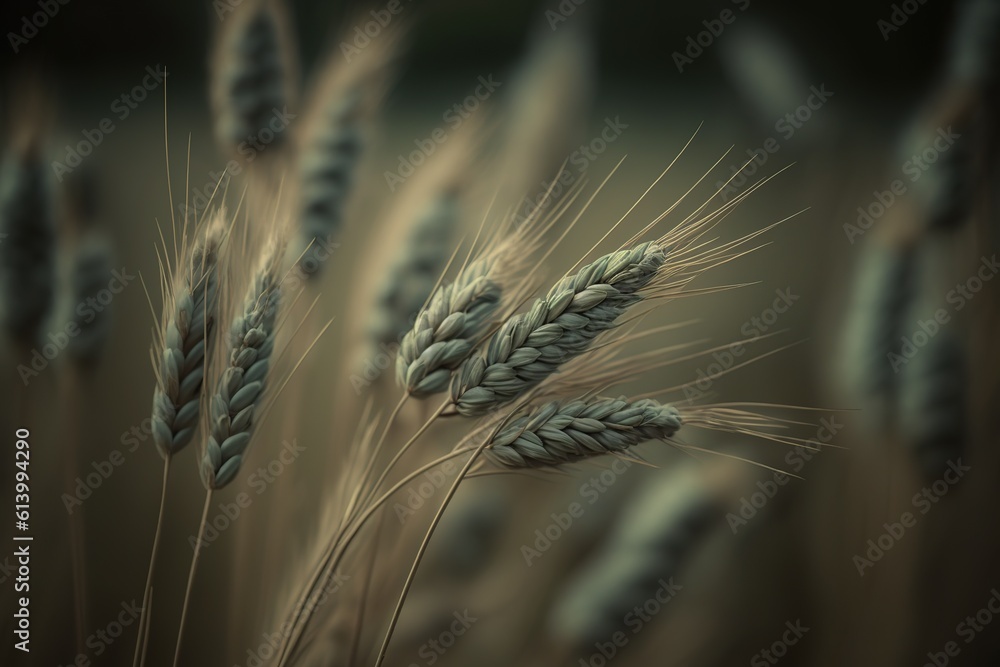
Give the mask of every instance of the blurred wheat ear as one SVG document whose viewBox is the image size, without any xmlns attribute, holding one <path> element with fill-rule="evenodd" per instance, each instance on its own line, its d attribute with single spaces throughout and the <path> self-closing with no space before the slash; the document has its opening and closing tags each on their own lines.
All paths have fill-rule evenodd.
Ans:
<svg viewBox="0 0 1000 667">
<path fill-rule="evenodd" d="M 66 192 L 68 224 L 72 229 L 73 246 L 69 263 L 68 291 L 63 305 L 67 310 L 62 318 L 76 326 L 78 332 L 70 341 L 67 349 L 73 360 L 81 369 L 90 370 L 96 367 L 108 342 L 112 327 L 113 308 L 111 304 L 102 304 L 100 309 L 91 308 L 81 313 L 81 305 L 96 297 L 103 289 L 107 288 L 112 276 L 114 258 L 112 240 L 97 220 L 100 214 L 98 184 L 95 173 L 89 169 L 79 169 L 67 183 Z"/>
<path fill-rule="evenodd" d="M 852 309 L 845 334 L 845 342 L 849 343 L 849 349 L 845 350 L 847 379 L 855 394 L 865 406 L 865 416 L 871 428 L 884 432 L 894 427 L 896 417 L 896 402 L 900 388 L 899 377 L 891 362 L 893 355 L 900 355 L 900 339 L 908 333 L 905 318 L 911 310 L 917 289 L 918 275 L 916 252 L 912 247 L 889 247 L 875 241 L 864 248 L 854 285 Z"/>
<path fill-rule="evenodd" d="M 366 46 L 359 55 L 346 56 L 338 49 L 330 51 L 310 87 L 310 92 L 303 117 L 296 131 L 296 162 L 293 169 L 294 187 L 293 204 L 299 231 L 290 246 L 291 255 L 306 276 L 315 276 L 329 259 L 344 223 L 347 204 L 355 187 L 355 176 L 362 158 L 368 131 L 391 81 L 393 64 L 401 48 L 401 30 L 393 24 Z"/>
<path fill-rule="evenodd" d="M 546 630 L 554 651 L 566 657 L 589 653 L 596 642 L 602 642 L 621 630 L 630 612 L 665 584 L 672 585 L 674 576 L 714 527 L 721 524 L 723 513 L 718 499 L 713 497 L 691 465 L 682 465 L 675 470 L 648 481 L 643 489 L 623 509 L 615 530 L 606 537 L 600 550 L 566 583 L 549 613 Z M 676 590 L 663 590 L 669 601 Z"/>
<path fill-rule="evenodd" d="M 288 129 L 283 120 L 290 106 L 294 108 L 298 74 L 296 44 L 292 33 L 291 20 L 285 0 L 243 0 L 232 13 L 221 15 L 214 53 L 210 64 L 211 76 L 210 89 L 217 141 L 229 154 L 243 156 L 246 151 L 259 151 L 261 146 L 285 144 Z"/>
<path fill-rule="evenodd" d="M 0 289 L 2 293 L 2 324 L 7 333 L 24 354 L 38 343 L 44 324 L 51 311 L 55 294 L 56 225 L 55 218 L 55 196 L 52 172 L 47 162 L 42 128 L 30 124 L 18 128 L 17 142 L 9 150 L 0 169 Z"/>
</svg>

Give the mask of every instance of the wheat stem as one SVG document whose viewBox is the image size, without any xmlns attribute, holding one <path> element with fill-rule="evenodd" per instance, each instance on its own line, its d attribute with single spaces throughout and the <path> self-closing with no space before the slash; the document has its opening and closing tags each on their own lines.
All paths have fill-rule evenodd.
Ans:
<svg viewBox="0 0 1000 667">
<path fill-rule="evenodd" d="M 418 430 L 396 453 L 383 470 L 381 474 L 374 484 L 368 490 L 366 499 L 370 500 L 387 477 L 395 465 L 415 442 L 427 431 L 434 422 L 452 403 L 450 398 L 444 401 L 439 407 L 424 423 Z"/>
<path fill-rule="evenodd" d="M 186 587 L 175 650 L 173 662 L 173 667 L 178 667 L 181 648 L 190 598 L 204 535 L 213 489 L 209 488 L 206 493 L 205 501 L 203 509 L 193 556 Z"/>
<path fill-rule="evenodd" d="M 353 494 L 349 505 L 345 514 L 349 517 L 353 512 L 363 490 L 372 473 L 383 446 L 389 430 L 410 396 L 409 393 L 404 392 L 388 419 L 365 467 L 361 475 L 361 482 L 357 487 L 358 493 Z"/>
<path fill-rule="evenodd" d="M 297 647 L 303 633 L 302 615 L 312 591 L 324 574 L 335 570 L 352 541 L 369 518 L 400 489 L 421 474 L 446 461 L 471 451 L 471 449 L 457 449 L 430 462 L 416 469 L 402 479 L 366 508 L 364 512 L 338 536 L 332 541 L 319 560 L 318 564 L 301 594 L 291 615 L 290 623 L 292 630 L 279 657 L 277 667 L 283 667 L 293 652 Z"/>
<path fill-rule="evenodd" d="M 149 623 L 146 618 L 148 614 L 147 607 L 150 599 L 152 582 L 154 574 L 157 554 L 163 523 L 171 456 L 167 455 L 164 461 L 162 486 L 158 512 L 158 516 L 144 591 L 143 601 L 139 621 L 139 631 L 133 663 L 133 667 L 136 667 L 145 656 L 146 643 L 143 634 L 144 623 Z"/>
<path fill-rule="evenodd" d="M 431 538 L 443 515 L 445 510 L 457 491 L 458 487 L 473 464 L 489 443 L 491 439 L 485 439 L 483 443 L 478 446 L 469 458 L 448 491 L 441 505 L 435 515 L 427 531 L 415 557 L 392 615 L 374 667 L 380 667 L 384 660 L 389 643 L 398 621 L 403 605 L 414 580 L 416 571 L 429 543 Z"/>
</svg>

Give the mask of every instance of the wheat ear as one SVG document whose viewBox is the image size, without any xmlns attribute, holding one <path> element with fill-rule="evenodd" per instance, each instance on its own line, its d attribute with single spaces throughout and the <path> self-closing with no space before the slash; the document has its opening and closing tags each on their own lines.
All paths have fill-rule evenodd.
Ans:
<svg viewBox="0 0 1000 667">
<path fill-rule="evenodd" d="M 0 263 L 0 287 L 2 291 L 3 325 L 13 340 L 26 350 L 35 345 L 51 309 L 55 291 L 55 254 L 56 232 L 50 167 L 45 163 L 40 142 L 34 139 L 28 146 L 8 155 L 0 172 Z"/>
<path fill-rule="evenodd" d="M 298 131 L 297 184 L 297 217 L 299 228 L 292 250 L 302 272 L 308 277 L 318 274 L 325 261 L 328 248 L 340 232 L 365 143 L 367 129 L 375 115 L 385 91 L 390 73 L 390 65 L 399 47 L 399 32 L 392 26 L 359 55 L 347 61 L 339 50 L 330 54 L 318 77 L 307 105 L 304 119 Z"/>
<path fill-rule="evenodd" d="M 112 245 L 106 235 L 91 229 L 80 240 L 74 256 L 70 279 L 71 293 L 71 302 L 74 306 L 92 297 L 106 287 L 113 268 Z M 100 357 L 110 334 L 111 326 L 111 309 L 107 306 L 92 314 L 89 321 L 74 310 L 68 315 L 80 332 L 71 339 L 67 349 L 74 361 L 83 366 L 92 367 Z"/>
<path fill-rule="evenodd" d="M 599 334 L 612 328 L 623 314 L 642 299 L 640 291 L 651 284 L 666 261 L 666 251 L 655 242 L 646 242 L 634 248 L 611 253 L 586 266 L 578 274 L 563 278 L 542 298 L 538 299 L 528 312 L 509 318 L 490 339 L 485 356 L 471 359 L 456 375 L 451 388 L 452 399 L 458 411 L 465 416 L 479 416 L 513 400 L 554 373 L 560 365 L 582 353 Z"/>
<path fill-rule="evenodd" d="M 443 286 L 435 292 L 427 305 L 418 315 L 411 330 L 407 332 L 402 341 L 396 363 L 397 381 L 411 396 L 424 397 L 445 391 L 452 374 L 471 354 L 478 340 L 488 329 L 501 302 L 502 287 L 489 277 L 494 264 L 487 260 L 474 261 L 453 283 Z"/>
<path fill-rule="evenodd" d="M 430 202 L 423 213 L 418 216 L 384 282 L 375 304 L 375 310 L 370 327 L 370 336 L 374 345 L 396 343 L 405 333 L 435 288 L 439 277 L 446 267 L 450 254 L 448 250 L 453 232 L 457 228 L 459 220 L 459 205 L 457 191 L 445 191 Z"/>
<path fill-rule="evenodd" d="M 206 441 L 200 467 L 202 480 L 207 490 L 186 587 L 173 663 L 174 667 L 178 666 L 192 590 L 200 555 L 210 502 L 214 491 L 222 488 L 235 479 L 252 436 L 255 423 L 255 413 L 263 396 L 275 343 L 277 317 L 281 296 L 281 256 L 283 248 L 276 238 L 267 244 L 230 328 L 226 363 L 219 376 L 210 400 Z"/>
<path fill-rule="evenodd" d="M 282 0 L 250 0 L 245 6 L 237 8 L 232 16 L 224 16 L 211 65 L 211 93 L 217 141 L 233 153 L 247 148 L 248 142 L 258 145 L 281 145 L 288 128 L 272 126 L 276 114 L 284 112 L 293 99 L 297 70 L 296 59 L 292 51 L 293 42 L 287 8 Z M 273 133 L 265 142 L 264 131 Z"/>
<path fill-rule="evenodd" d="M 652 479 L 624 509 L 613 533 L 607 537 L 601 549 L 564 587 L 548 616 L 547 623 L 550 634 L 560 643 L 572 650 L 584 650 L 622 630 L 622 621 L 633 607 L 653 594 L 658 584 L 671 578 L 685 559 L 696 549 L 721 517 L 719 504 L 689 465 Z"/>
<path fill-rule="evenodd" d="M 921 471 L 928 480 L 938 479 L 947 469 L 949 461 L 954 461 L 963 453 L 969 433 L 967 427 L 969 406 L 967 385 L 969 380 L 967 355 L 964 342 L 951 331 L 940 331 L 900 369 L 899 414 L 899 430 L 905 442 L 910 445 Z"/>
<path fill-rule="evenodd" d="M 178 272 L 167 292 L 159 342 L 153 348 L 154 366 L 157 372 L 152 409 L 152 427 L 154 443 L 165 459 L 179 452 L 191 442 L 198 426 L 207 354 L 212 344 L 216 323 L 219 253 L 225 230 L 223 221 L 224 213 L 220 212 L 206 228 L 204 234 L 180 260 Z"/>
<path fill-rule="evenodd" d="M 277 313 L 281 297 L 280 275 L 280 260 L 277 243 L 272 243 L 265 251 L 241 305 L 240 311 L 232 322 L 229 337 L 228 361 L 217 382 L 211 398 L 207 439 L 201 465 L 202 479 L 207 489 L 216 490 L 230 483 L 237 474 L 253 432 L 256 411 L 263 396 L 274 349 Z"/>
<path fill-rule="evenodd" d="M 551 467 L 609 453 L 620 453 L 643 442 L 651 440 L 667 440 L 677 433 L 682 423 L 681 414 L 674 408 L 649 399 L 630 401 L 624 398 L 591 398 L 566 402 L 552 401 L 532 410 L 524 415 L 511 420 L 493 436 L 485 450 L 487 456 L 501 465 L 512 468 Z"/>
<path fill-rule="evenodd" d="M 225 212 L 221 209 L 204 228 L 193 245 L 188 246 L 186 236 L 182 242 L 175 277 L 163 275 L 164 305 L 159 335 L 151 351 L 156 377 L 151 419 L 154 443 L 164 460 L 158 515 L 145 586 L 133 666 L 139 665 L 146 653 L 142 629 L 149 621 L 148 601 L 151 592 L 164 516 L 167 485 L 172 457 L 190 443 L 197 429 L 201 407 L 203 379 L 214 337 L 217 317 L 219 260 L 225 229 L 224 222 Z"/>
</svg>

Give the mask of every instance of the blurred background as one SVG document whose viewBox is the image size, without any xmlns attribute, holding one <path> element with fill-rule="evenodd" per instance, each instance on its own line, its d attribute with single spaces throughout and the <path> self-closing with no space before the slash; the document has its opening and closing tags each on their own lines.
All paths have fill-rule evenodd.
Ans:
<svg viewBox="0 0 1000 667">
<path fill-rule="evenodd" d="M 694 288 L 749 283 L 738 289 L 671 301 L 651 315 L 643 328 L 686 324 L 637 341 L 635 349 L 677 358 L 614 391 L 656 394 L 677 404 L 766 403 L 788 420 L 796 443 L 704 429 L 683 438 L 704 451 L 648 443 L 640 453 L 653 466 L 597 460 L 556 475 L 504 475 L 465 482 L 430 544 L 389 649 L 386 664 L 408 665 L 994 665 L 1000 657 L 997 412 L 996 184 L 1000 3 L 983 0 L 881 3 L 719 2 L 407 2 L 374 4 L 287 2 L 285 91 L 292 140 L 233 155 L 217 100 L 226 23 L 256 8 L 256 0 L 154 3 L 14 1 L 0 8 L 5 37 L 0 98 L 5 166 L 0 187 L 0 254 L 5 308 L 2 502 L 14 505 L 15 430 L 31 430 L 31 654 L 12 648 L 16 577 L 12 520 L 4 520 L 0 561 L 4 665 L 130 665 L 156 515 L 162 466 L 147 430 L 154 376 L 148 353 L 160 308 L 157 229 L 187 209 L 201 217 L 220 179 L 230 208 L 277 206 L 276 182 L 295 207 L 297 162 L 308 150 L 330 63 L 338 63 L 375 12 L 406 32 L 377 98 L 332 257 L 290 317 L 306 323 L 291 344 L 296 356 L 334 318 L 278 399 L 246 465 L 245 478 L 274 462 L 289 441 L 305 448 L 269 482 L 241 480 L 213 497 L 213 518 L 243 490 L 254 498 L 202 553 L 181 664 L 270 665 L 269 640 L 327 518 L 327 498 L 367 405 L 388 413 L 399 395 L 379 355 L 403 332 L 374 313 L 392 298 L 359 287 L 369 259 L 425 243 L 446 259 L 459 240 L 546 190 L 556 175 L 584 193 L 567 214 L 582 217 L 545 266 L 552 280 L 576 262 L 641 197 L 693 136 L 689 147 L 603 247 L 611 250 L 683 197 L 674 218 L 727 204 L 773 175 L 726 216 L 717 231 L 727 241 L 782 221 L 758 240 L 764 246 L 699 278 Z M 437 477 L 402 491 L 356 563 L 314 665 L 372 664 L 414 552 L 444 493 Z M 193 454 L 174 465 L 156 577 L 147 664 L 169 664 L 204 493 Z M 420 240 L 393 227 L 423 204 L 420 188 L 436 187 L 459 203 L 452 234 Z M 449 422 L 436 429 L 411 468 L 452 446 L 464 427 Z M 393 433 L 402 443 L 431 411 L 412 405 Z M 68 312 L 86 320 L 85 335 L 57 343 Z M 107 298 L 91 320 L 77 307 L 95 292 Z M 24 190 L 42 192 L 44 215 L 19 199 Z M 24 233 L 21 220 L 51 219 L 51 229 Z M 448 175 L 415 165 L 414 150 Z M 61 347 L 49 360 L 35 358 L 47 343 Z"/>
</svg>

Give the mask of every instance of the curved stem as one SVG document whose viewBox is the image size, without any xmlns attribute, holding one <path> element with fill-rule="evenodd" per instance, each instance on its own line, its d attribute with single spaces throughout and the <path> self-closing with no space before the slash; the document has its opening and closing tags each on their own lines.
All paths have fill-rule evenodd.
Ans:
<svg viewBox="0 0 1000 667">
<path fill-rule="evenodd" d="M 384 426 L 378 441 L 373 449 L 369 458 L 360 476 L 361 482 L 357 487 L 357 492 L 352 495 L 348 506 L 345 512 L 345 516 L 350 517 L 356 507 L 368 480 L 371 476 L 388 433 L 392 425 L 409 398 L 409 394 L 404 392 L 397 404 L 391 413 Z"/>
<path fill-rule="evenodd" d="M 434 517 L 427 531 L 415 557 L 392 615 L 374 667 L 381 667 L 383 662 L 392 636 L 400 616 L 403 605 L 414 580 L 417 569 L 428 546 L 431 538 L 447 507 L 454 496 L 460 484 L 482 451 L 486 448 L 490 441 L 488 439 L 476 448 L 451 486 L 446 496 Z"/>
<path fill-rule="evenodd" d="M 138 667 L 145 667 L 146 652 L 145 647 L 148 646 L 150 627 L 151 613 L 146 616 L 145 628 L 139 628 L 142 635 L 142 643 L 144 648 L 142 652 L 141 659 Z M 153 591 L 150 587 L 148 599 L 144 604 L 144 607 L 147 603 L 151 612 L 153 597 Z"/>
<path fill-rule="evenodd" d="M 342 535 L 335 538 L 324 552 L 304 591 L 297 602 L 290 621 L 291 629 L 285 646 L 279 655 L 278 667 L 285 665 L 292 652 L 296 649 L 301 636 L 300 621 L 310 595 L 323 575 L 336 569 L 351 543 L 368 519 L 400 489 L 419 475 L 448 460 L 469 452 L 470 448 L 456 450 L 416 469 L 402 479 L 370 505 L 345 531 Z"/>
<path fill-rule="evenodd" d="M 193 556 L 188 578 L 182 609 L 180 623 L 173 662 L 173 667 L 178 667 L 180 654 L 191 592 L 199 558 L 212 494 L 212 489 L 208 489 L 206 495 Z"/>
<path fill-rule="evenodd" d="M 392 469 L 399 461 L 416 441 L 427 431 L 434 422 L 452 403 L 451 398 L 445 400 L 442 404 L 424 423 L 418 430 L 396 453 L 386 466 L 379 477 L 369 489 L 366 495 L 366 500 L 371 500 Z"/>
<path fill-rule="evenodd" d="M 158 512 L 158 516 L 147 575 L 139 621 L 139 631 L 133 663 L 133 667 L 137 667 L 145 654 L 146 640 L 142 631 L 148 612 L 147 608 L 150 602 L 152 580 L 153 580 L 158 549 L 164 517 L 170 462 L 172 457 L 168 454 L 164 461 L 162 486 Z"/>
</svg>

